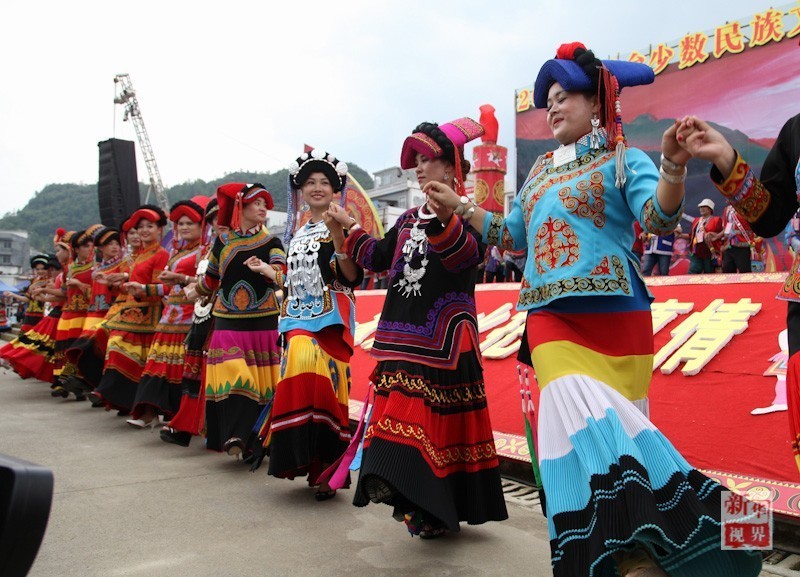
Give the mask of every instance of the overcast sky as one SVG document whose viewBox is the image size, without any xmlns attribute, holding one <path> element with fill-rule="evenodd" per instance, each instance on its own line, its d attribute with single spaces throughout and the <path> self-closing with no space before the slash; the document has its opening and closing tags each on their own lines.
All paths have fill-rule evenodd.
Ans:
<svg viewBox="0 0 800 577">
<path fill-rule="evenodd" d="M 0 7 L 0 214 L 23 207 L 29 198 L 49 182 L 96 182 L 98 169 L 97 142 L 113 137 L 137 140 L 131 122 L 122 123 L 122 110 L 113 104 L 115 73 L 130 73 L 165 186 L 199 178 L 209 180 L 234 170 L 273 171 L 284 167 L 301 152 L 304 143 L 319 146 L 372 172 L 398 164 L 402 140 L 420 121 L 444 121 L 467 115 L 477 118 L 479 105 L 490 102 L 499 111 L 500 143 L 508 147 L 513 160 L 514 89 L 532 84 L 539 68 L 561 42 L 581 40 L 603 58 L 645 49 L 650 44 L 678 39 L 686 33 L 710 30 L 728 20 L 746 21 L 772 4 L 761 0 L 729 0 L 653 2 L 643 0 L 457 1 L 242 1 L 229 3 L 200 1 L 70 2 L 5 2 Z M 140 182 L 149 180 L 141 157 L 138 166 Z"/>
</svg>

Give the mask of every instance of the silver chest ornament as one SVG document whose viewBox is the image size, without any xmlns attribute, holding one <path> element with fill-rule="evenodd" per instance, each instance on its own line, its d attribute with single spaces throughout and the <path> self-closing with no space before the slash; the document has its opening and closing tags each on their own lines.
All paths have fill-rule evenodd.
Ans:
<svg viewBox="0 0 800 577">
<path fill-rule="evenodd" d="M 291 241 L 287 258 L 287 273 L 286 277 L 287 299 L 286 313 L 288 317 L 311 319 L 323 313 L 324 309 L 324 294 L 329 288 L 324 284 L 321 271 L 318 265 L 319 252 L 322 241 L 329 237 L 329 232 L 323 221 L 312 224 L 308 224 L 299 231 Z"/>
<path fill-rule="evenodd" d="M 418 217 L 410 231 L 409 237 L 404 244 L 402 250 L 404 262 L 403 269 L 403 276 L 394 285 L 402 295 L 407 298 L 421 295 L 421 281 L 426 273 L 429 260 L 427 256 L 428 240 L 424 228 L 420 228 L 421 221 L 428 221 L 435 217 L 435 213 L 425 213 L 423 205 L 418 208 Z M 419 269 L 412 267 L 412 260 L 417 252 L 421 257 Z"/>
</svg>

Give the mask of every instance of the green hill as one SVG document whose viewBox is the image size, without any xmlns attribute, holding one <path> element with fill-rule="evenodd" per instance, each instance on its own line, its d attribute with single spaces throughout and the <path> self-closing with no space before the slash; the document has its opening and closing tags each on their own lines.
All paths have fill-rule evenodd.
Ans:
<svg viewBox="0 0 800 577">
<path fill-rule="evenodd" d="M 35 250 L 52 251 L 52 239 L 54 231 L 60 227 L 70 230 L 80 230 L 100 221 L 96 184 L 79 184 L 66 183 L 47 185 L 33 196 L 26 206 L 18 211 L 5 214 L 0 220 L 0 229 L 24 230 L 29 232 L 30 245 Z M 286 211 L 287 173 L 285 169 L 273 173 L 235 172 L 208 182 L 201 180 L 179 184 L 166 189 L 167 198 L 172 203 L 198 195 L 213 195 L 217 187 L 226 182 L 260 182 L 273 194 L 275 210 Z M 348 163 L 351 173 L 365 189 L 373 188 L 373 181 L 369 174 L 356 165 Z M 145 200 L 147 186 L 140 182 L 141 199 Z M 156 202 L 152 195 L 149 202 Z"/>
</svg>

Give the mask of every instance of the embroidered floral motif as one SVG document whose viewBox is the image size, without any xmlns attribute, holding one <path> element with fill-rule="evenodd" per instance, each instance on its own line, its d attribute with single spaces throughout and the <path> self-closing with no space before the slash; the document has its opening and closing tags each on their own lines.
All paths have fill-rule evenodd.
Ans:
<svg viewBox="0 0 800 577">
<path fill-rule="evenodd" d="M 567 186 L 558 191 L 558 197 L 567 210 L 579 217 L 592 219 L 593 223 L 599 228 L 603 228 L 607 219 L 604 214 L 605 202 L 602 197 L 604 192 L 603 181 L 603 174 L 597 171 L 591 173 L 588 180 L 584 179 L 579 180 L 576 185 L 578 192 L 577 196 L 571 196 L 572 189 Z"/>
<path fill-rule="evenodd" d="M 491 216 L 486 235 L 487 243 L 491 245 L 499 245 L 501 236 L 504 230 L 503 220 L 503 216 L 495 213 Z"/>
<path fill-rule="evenodd" d="M 625 269 L 621 260 L 617 256 L 612 256 L 611 261 L 613 278 L 596 278 L 574 277 L 563 279 L 537 287 L 526 287 L 524 282 L 521 288 L 518 305 L 523 308 L 543 303 L 558 297 L 573 294 L 602 293 L 614 293 L 620 291 L 627 295 L 631 294 L 630 284 L 625 275 Z"/>
<path fill-rule="evenodd" d="M 577 236 L 573 229 L 564 220 L 548 217 L 537 232 L 534 244 L 535 263 L 539 274 L 543 274 L 547 271 L 560 267 L 570 266 L 576 263 L 580 255 L 580 248 Z"/>
<path fill-rule="evenodd" d="M 590 275 L 594 276 L 601 275 L 605 276 L 611 274 L 609 259 L 606 255 L 599 264 L 591 271 Z"/>
</svg>

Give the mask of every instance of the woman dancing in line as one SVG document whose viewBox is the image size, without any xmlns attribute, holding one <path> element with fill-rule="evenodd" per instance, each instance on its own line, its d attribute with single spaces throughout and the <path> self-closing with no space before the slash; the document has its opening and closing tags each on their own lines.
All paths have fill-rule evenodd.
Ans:
<svg viewBox="0 0 800 577">
<path fill-rule="evenodd" d="M 721 550 L 721 487 L 691 467 L 649 420 L 647 395 L 652 373 L 653 345 L 649 295 L 632 252 L 634 219 L 653 235 L 670 232 L 681 217 L 687 154 L 677 143 L 675 124 L 663 134 L 660 172 L 642 151 L 626 147 L 620 116 L 619 88 L 653 82 L 654 73 L 647 65 L 618 61 L 600 61 L 580 43 L 561 46 L 555 59 L 545 62 L 534 84 L 535 106 L 547 109 L 547 123 L 561 147 L 537 159 L 506 218 L 472 206 L 459 210 L 459 196 L 441 183 L 431 183 L 423 188 L 436 202 L 457 209 L 495 245 L 530 251 L 517 308 L 529 311 L 521 352 L 533 365 L 541 392 L 538 425 L 538 454 L 545 492 L 554 576 L 756 576 L 762 560 L 757 552 Z"/>
<path fill-rule="evenodd" d="M 218 223 L 231 228 L 225 239 L 216 238 L 206 273 L 188 294 L 191 299 L 199 294 L 207 297 L 217 290 L 213 313 L 215 325 L 208 348 L 206 363 L 206 406 L 207 448 L 238 457 L 253 450 L 245 444 L 263 408 L 272 397 L 279 378 L 280 351 L 277 328 L 279 309 L 276 285 L 248 267 L 245 262 L 254 256 L 285 273 L 286 256 L 280 240 L 268 232 L 265 226 L 267 211 L 273 207 L 272 197 L 261 184 L 228 183 L 218 188 L 217 199 L 219 204 Z"/>
<path fill-rule="evenodd" d="M 174 225 L 173 235 L 176 246 L 164 270 L 157 277 L 161 284 L 157 286 L 159 294 L 166 297 L 166 302 L 152 342 L 137 390 L 132 413 L 133 418 L 127 421 L 133 427 L 147 427 L 161 415 L 166 421 L 172 418 L 180 406 L 185 354 L 184 342 L 192 324 L 194 302 L 187 297 L 183 289 L 193 282 L 200 257 L 204 209 L 210 198 L 203 196 L 197 196 L 192 199 L 179 201 L 172 206 L 169 217 Z"/>
<path fill-rule="evenodd" d="M 201 434 L 205 424 L 205 389 L 206 351 L 213 325 L 212 308 L 215 294 L 194 300 L 192 323 L 185 341 L 185 352 L 180 405 L 178 410 L 167 426 L 162 427 L 160 436 L 163 441 L 181 446 L 188 447 L 192 437 Z M 206 207 L 204 215 L 204 224 L 210 228 L 209 240 L 200 249 L 203 256 L 197 267 L 197 277 L 202 277 L 207 269 L 211 250 L 218 235 L 227 234 L 227 228 L 218 226 L 217 222 L 218 204 L 216 198 L 212 198 Z"/>
<path fill-rule="evenodd" d="M 281 379 L 276 390 L 269 418 L 265 424 L 264 445 L 269 451 L 269 474 L 283 479 L 307 475 L 309 487 L 318 487 L 315 497 L 319 501 L 330 499 L 337 493 L 319 479 L 320 474 L 344 453 L 350 441 L 349 419 L 350 359 L 352 355 L 355 324 L 355 298 L 352 290 L 362 282 L 363 272 L 342 250 L 345 238 L 343 227 L 327 214 L 336 192 L 345 195 L 347 165 L 324 151 L 318 149 L 302 154 L 289 168 L 289 213 L 294 216 L 298 193 L 311 218 L 294 232 L 294 218 L 289 221 L 284 241 L 288 246 L 286 276 L 255 257 L 245 264 L 284 288 L 284 295 L 278 329 L 284 340 Z"/>
<path fill-rule="evenodd" d="M 47 267 L 49 256 L 45 254 L 38 254 L 30 259 L 30 264 L 32 271 L 32 276 L 30 284 L 25 291 L 25 294 L 21 295 L 7 291 L 2 295 L 26 306 L 25 314 L 21 323 L 20 330 L 20 334 L 23 334 L 35 326 L 44 316 L 44 308 L 42 303 L 31 296 L 33 291 L 46 285 L 48 280 Z"/>
<path fill-rule="evenodd" d="M 29 331 L 19 336 L 2 350 L 3 357 L 22 379 L 32 378 L 52 384 L 53 376 L 53 359 L 55 343 L 55 337 L 64 299 L 64 292 L 61 288 L 63 280 L 63 272 L 71 257 L 71 246 L 69 241 L 74 233 L 58 229 L 54 237 L 55 256 L 48 261 L 47 269 L 50 275 L 50 281 L 32 292 L 32 298 L 51 305 L 49 313 Z"/>
<path fill-rule="evenodd" d="M 98 328 L 108 315 L 116 312 L 113 308 L 121 292 L 121 285 L 125 278 L 121 271 L 126 270 L 126 264 L 123 257 L 119 231 L 114 228 L 102 226 L 94 235 L 95 246 L 99 249 L 101 261 L 93 268 L 90 303 L 84 321 L 81 334 L 69 347 L 65 353 L 67 361 L 75 367 L 76 373 L 64 381 L 64 387 L 77 396 L 91 392 L 99 383 L 102 373 L 107 337 L 107 331 L 103 334 L 105 338 L 97 338 Z"/>
<path fill-rule="evenodd" d="M 167 223 L 166 215 L 162 209 L 154 205 L 144 205 L 133 213 L 126 223 L 132 228 L 136 228 L 141 240 L 141 247 L 133 259 L 128 280 L 121 286 L 127 296 L 118 313 L 106 323 L 109 333 L 104 371 L 99 385 L 94 392 L 96 405 L 102 400 L 107 409 L 116 409 L 121 416 L 129 414 L 133 406 L 139 382 L 162 310 L 161 288 L 158 276 L 167 264 L 169 253 L 161 246 L 162 230 Z"/>
<path fill-rule="evenodd" d="M 678 132 L 682 146 L 694 156 L 712 162 L 711 179 L 723 195 L 756 234 L 763 237 L 772 237 L 781 234 L 798 209 L 798 192 L 800 188 L 800 114 L 786 121 L 763 164 L 760 179 L 755 177 L 750 166 L 722 135 L 705 121 L 692 117 L 683 118 Z M 789 359 L 786 383 L 792 449 L 797 465 L 800 470 L 800 355 L 795 354 L 800 350 L 800 253 L 796 253 L 791 270 L 777 298 L 788 301 L 787 320 L 789 347 Z"/>
<path fill-rule="evenodd" d="M 66 359 L 66 351 L 81 334 L 90 303 L 92 278 L 92 273 L 96 264 L 93 234 L 102 225 L 94 225 L 89 229 L 77 232 L 71 240 L 74 258 L 69 265 L 65 284 L 66 288 L 66 298 L 59 321 L 56 336 L 54 360 L 54 381 L 51 396 L 67 398 L 70 392 L 67 381 L 77 375 L 76 367 Z M 86 397 L 82 390 L 73 389 L 76 401 L 84 401 Z"/>
<path fill-rule="evenodd" d="M 404 521 L 410 533 L 427 539 L 442 535 L 446 530 L 459 531 L 459 521 L 476 524 L 507 519 L 496 452 L 488 410 L 479 348 L 474 291 L 481 255 L 475 235 L 448 209 L 432 201 L 406 211 L 380 241 L 370 236 L 335 203 L 328 212 L 351 231 L 344 245 L 345 253 L 368 271 L 390 271 L 389 284 L 371 355 L 379 362 L 371 378 L 375 386 L 375 400 L 371 419 L 365 434 L 363 459 L 353 504 L 360 506 L 379 501 L 393 506 L 395 520 Z M 439 126 L 434 123 L 421 123 L 405 141 L 400 158 L 403 169 L 415 168 L 420 186 L 437 181 L 464 193 L 464 177 L 471 167 L 463 158 L 463 145 L 483 134 L 483 127 L 467 117 Z"/>
</svg>

